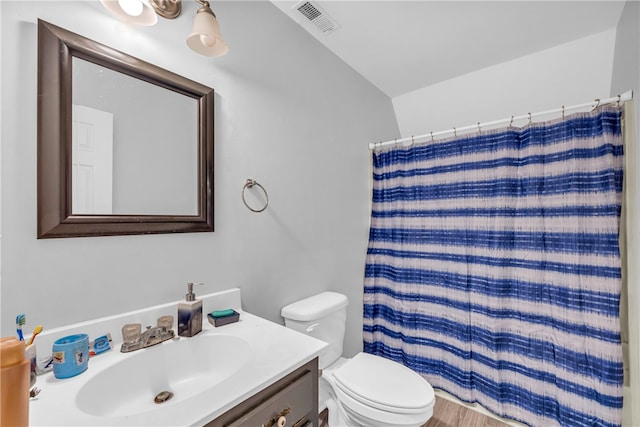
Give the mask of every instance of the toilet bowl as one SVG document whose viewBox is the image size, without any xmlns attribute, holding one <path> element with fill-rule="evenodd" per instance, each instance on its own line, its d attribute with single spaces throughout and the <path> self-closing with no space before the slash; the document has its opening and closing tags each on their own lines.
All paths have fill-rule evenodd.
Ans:
<svg viewBox="0 0 640 427">
<path fill-rule="evenodd" d="M 365 353 L 359 353 L 351 359 L 346 359 L 335 368 L 329 367 L 324 370 L 323 377 L 333 391 L 339 407 L 343 412 L 330 426 L 361 426 L 374 427 L 393 426 L 420 427 L 432 416 L 435 397 L 432 387 L 419 375 L 400 364 L 381 357 Z"/>
<path fill-rule="evenodd" d="M 319 357 L 319 364 L 322 374 L 319 383 L 319 407 L 329 407 L 329 427 L 420 427 L 432 416 L 435 397 L 433 389 L 427 381 L 418 374 L 399 363 L 374 355 L 362 352 L 349 359 L 342 356 L 347 300 L 345 295 L 332 292 L 325 292 L 291 304 L 282 309 L 282 315 L 285 319 L 286 326 L 325 341 L 330 345 Z"/>
</svg>

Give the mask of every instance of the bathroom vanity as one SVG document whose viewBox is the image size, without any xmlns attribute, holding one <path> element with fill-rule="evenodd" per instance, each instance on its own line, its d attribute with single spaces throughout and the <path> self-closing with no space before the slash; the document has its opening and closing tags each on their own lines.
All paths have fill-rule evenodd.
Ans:
<svg viewBox="0 0 640 427">
<path fill-rule="evenodd" d="M 277 425 L 278 417 L 285 416 L 287 426 L 318 426 L 318 354 L 327 344 L 241 310 L 239 289 L 232 290 L 201 296 L 205 312 L 232 308 L 241 314 L 238 322 L 215 328 L 205 320 L 202 332 L 193 337 L 166 341 L 151 347 L 127 353 L 120 353 L 120 329 L 124 324 L 137 322 L 152 326 L 158 317 L 176 312 L 177 302 L 51 330 L 38 336 L 36 343 L 41 356 L 50 349 L 53 341 L 63 336 L 83 332 L 94 338 L 110 331 L 114 341 L 114 349 L 90 359 L 88 369 L 78 376 L 59 380 L 51 373 L 38 376 L 36 385 L 42 392 L 30 402 L 30 425 L 86 426 L 95 425 L 190 425 L 218 427 L 261 426 Z M 166 391 L 173 396 L 159 403 L 153 401 Z"/>
<path fill-rule="evenodd" d="M 206 425 L 208 427 L 252 427 L 257 426 L 278 427 L 278 420 L 284 418 L 285 426 L 306 427 L 318 427 L 318 358 L 315 359 L 290 373 L 280 380 L 256 394 Z"/>
</svg>

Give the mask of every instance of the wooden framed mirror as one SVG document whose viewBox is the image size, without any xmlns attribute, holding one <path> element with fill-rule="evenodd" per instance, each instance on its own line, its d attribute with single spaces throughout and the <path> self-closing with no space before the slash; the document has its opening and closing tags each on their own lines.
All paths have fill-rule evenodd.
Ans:
<svg viewBox="0 0 640 427">
<path fill-rule="evenodd" d="M 209 232 L 214 231 L 213 170 L 214 134 L 213 107 L 213 89 L 46 22 L 38 20 L 38 211 L 37 238 L 49 238 L 164 233 Z"/>
</svg>

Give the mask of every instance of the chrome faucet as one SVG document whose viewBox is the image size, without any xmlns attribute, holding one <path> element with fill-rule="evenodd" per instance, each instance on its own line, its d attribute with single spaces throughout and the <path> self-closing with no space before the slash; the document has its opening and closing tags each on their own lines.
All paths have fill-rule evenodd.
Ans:
<svg viewBox="0 0 640 427">
<path fill-rule="evenodd" d="M 127 324 L 122 328 L 123 334 L 123 342 L 120 351 L 124 353 L 133 351 L 152 346 L 175 337 L 175 333 L 171 327 L 173 324 L 173 316 L 164 316 L 158 319 L 158 325 L 154 327 L 147 326 L 145 331 L 141 333 L 141 324 Z"/>
</svg>

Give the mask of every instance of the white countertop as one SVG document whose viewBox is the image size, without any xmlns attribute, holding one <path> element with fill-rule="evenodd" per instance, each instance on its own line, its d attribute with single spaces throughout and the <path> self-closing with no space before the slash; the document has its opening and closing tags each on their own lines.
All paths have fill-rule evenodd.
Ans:
<svg viewBox="0 0 640 427">
<path fill-rule="evenodd" d="M 36 385 L 42 392 L 34 399 L 30 399 L 30 426 L 83 426 L 96 425 L 123 426 L 127 425 L 154 426 L 202 425 L 216 418 L 277 380 L 316 357 L 327 344 L 241 310 L 238 303 L 233 306 L 205 302 L 203 331 L 191 338 L 179 338 L 183 340 L 197 340 L 212 334 L 221 334 L 237 336 L 250 344 L 249 361 L 237 372 L 203 392 L 187 399 L 166 402 L 149 411 L 129 416 L 106 417 L 89 414 L 79 408 L 75 400 L 79 390 L 96 375 L 117 363 L 140 352 L 157 351 L 157 347 L 175 345 L 179 342 L 170 340 L 149 348 L 120 354 L 118 341 L 114 335 L 114 349 L 90 359 L 87 371 L 75 377 L 64 379 L 56 379 L 52 372 L 39 376 Z M 224 307 L 233 308 L 241 314 L 239 322 L 215 328 L 206 321 L 206 313 Z M 57 334 L 82 330 L 82 325 L 70 328 L 58 328 Z M 125 316 L 118 316 L 118 321 L 134 319 L 130 313 Z M 159 310 L 153 311 L 154 315 L 172 305 L 165 305 Z M 189 363 L 188 360 L 176 360 L 175 363 Z M 94 322 L 84 328 L 95 329 Z M 43 341 L 48 344 L 55 336 Z"/>
</svg>

